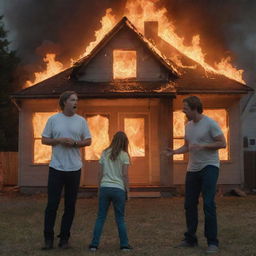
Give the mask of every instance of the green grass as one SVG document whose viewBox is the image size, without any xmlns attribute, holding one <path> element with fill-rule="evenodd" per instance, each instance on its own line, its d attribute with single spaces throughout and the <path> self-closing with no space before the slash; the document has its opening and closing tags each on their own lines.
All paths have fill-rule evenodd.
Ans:
<svg viewBox="0 0 256 256">
<path fill-rule="evenodd" d="M 198 231 L 199 247 L 190 249 L 178 249 L 172 248 L 182 239 L 185 228 L 185 223 L 183 205 L 183 198 L 179 197 L 172 198 L 144 199 L 132 199 L 127 203 L 126 219 L 130 242 L 135 249 L 131 252 L 122 254 L 119 250 L 119 244 L 116 226 L 114 220 L 112 207 L 105 225 L 99 250 L 95 253 L 98 255 L 121 255 L 126 254 L 140 256 L 147 255 L 168 256 L 172 255 L 176 256 L 189 255 L 194 256 L 205 255 L 206 243 L 203 233 L 203 219 L 202 204 L 200 201 L 200 220 Z M 67 250 L 56 249 L 46 252 L 40 250 L 43 240 L 42 234 L 44 209 L 46 204 L 46 197 L 43 195 L 32 196 L 8 195 L 0 195 L 0 256 L 38 256 L 45 255 L 54 256 L 59 255 L 63 256 L 67 255 L 71 256 L 90 255 L 95 254 L 88 251 L 87 247 L 90 241 L 96 216 L 97 206 L 97 199 L 78 199 L 76 215 L 73 225 L 71 243 L 74 248 Z M 237 256 L 251 256 L 256 255 L 256 196 L 249 196 L 245 198 L 233 197 L 217 197 L 217 204 L 219 228 L 220 252 L 218 255 Z M 55 229 L 57 235 L 58 233 L 60 220 L 63 209 L 63 201 L 59 209 Z"/>
</svg>

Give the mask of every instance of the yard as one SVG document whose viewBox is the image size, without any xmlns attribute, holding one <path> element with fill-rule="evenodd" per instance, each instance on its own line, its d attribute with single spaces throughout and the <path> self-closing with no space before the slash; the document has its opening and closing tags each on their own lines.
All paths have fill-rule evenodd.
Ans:
<svg viewBox="0 0 256 256">
<path fill-rule="evenodd" d="M 42 239 L 43 214 L 46 202 L 46 195 L 23 196 L 18 194 L 2 194 L 0 197 L 0 255 L 5 256 L 38 256 L 45 255 L 54 256 L 59 255 L 63 256 L 68 255 L 72 256 L 89 255 L 95 254 L 88 251 L 87 247 L 90 241 L 96 215 L 97 205 L 96 199 L 90 199 L 78 198 L 76 217 L 73 225 L 71 243 L 74 248 L 67 250 L 62 250 L 57 248 L 51 251 L 41 251 Z M 134 251 L 125 254 L 140 256 L 147 255 L 156 255 L 160 256 L 171 255 L 179 256 L 186 255 L 205 255 L 206 243 L 203 234 L 203 222 L 202 205 L 200 202 L 200 222 L 198 231 L 199 247 L 192 249 L 179 249 L 173 248 L 182 238 L 185 226 L 182 197 L 174 197 L 172 198 L 140 199 L 132 198 L 127 205 L 127 221 L 130 243 L 134 247 Z M 245 197 L 217 197 L 219 229 L 220 251 L 218 255 L 235 256 L 249 256 L 256 255 L 256 195 L 252 195 Z M 105 225 L 104 231 L 100 248 L 96 253 L 98 255 L 124 255 L 119 250 L 118 241 L 118 237 L 113 216 L 112 208 Z M 57 236 L 63 204 L 61 204 L 56 224 L 56 234 Z"/>
</svg>

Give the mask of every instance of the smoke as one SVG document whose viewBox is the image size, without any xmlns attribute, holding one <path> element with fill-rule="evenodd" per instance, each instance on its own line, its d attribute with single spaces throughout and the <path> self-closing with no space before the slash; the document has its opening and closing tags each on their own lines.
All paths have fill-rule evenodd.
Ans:
<svg viewBox="0 0 256 256">
<path fill-rule="evenodd" d="M 85 48 L 94 38 L 94 31 L 101 27 L 100 21 L 101 17 L 105 15 L 105 10 L 111 7 L 118 18 L 118 13 L 121 12 L 125 1 L 105 0 L 96 1 L 86 0 L 46 0 L 42 1 L 30 0 L 2 0 L 0 3 L 0 14 L 4 15 L 5 26 L 9 32 L 8 35 L 11 42 L 11 47 L 16 50 L 27 70 L 31 73 L 35 71 L 39 71 L 44 69 L 43 59 L 47 51 L 57 53 L 57 60 L 69 66 L 71 58 L 76 58 L 81 54 L 81 50 Z"/>
<path fill-rule="evenodd" d="M 244 69 L 244 78 L 247 84 L 256 88 L 256 20 L 255 16 L 256 10 L 256 1 L 252 0 L 174 0 L 170 1 L 166 0 L 162 0 L 161 4 L 167 8 L 168 12 L 174 19 L 178 34 L 184 37 L 185 41 L 190 42 L 193 35 L 200 34 L 201 39 L 200 43 L 206 54 L 207 52 L 206 60 L 211 64 L 218 62 L 224 57 L 231 56 L 232 58 L 232 63 L 239 69 Z"/>
<path fill-rule="evenodd" d="M 89 42 L 94 41 L 94 31 L 100 28 L 100 18 L 105 15 L 105 10 L 111 7 L 118 20 L 123 16 L 126 0 L 97 0 L 93 1 L 89 0 L 46 0 L 42 1 L 28 0 L 2 0 L 0 3 L 0 14 L 4 15 L 4 21 L 6 26 L 9 31 L 9 39 L 12 43 L 11 48 L 16 49 L 24 64 L 30 72 L 38 71 L 44 68 L 42 60 L 46 52 L 51 51 L 57 53 L 57 59 L 66 65 L 70 64 L 70 59 L 78 57 L 81 53 L 81 49 L 85 49 Z M 256 1 L 252 0 L 162 0 L 157 3 L 160 7 L 166 7 L 170 16 L 177 29 L 177 34 L 184 37 L 185 43 L 190 44 L 193 35 L 200 34 L 202 48 L 207 55 L 206 58 L 209 63 L 219 62 L 224 57 L 231 56 L 234 64 L 237 68 L 245 70 L 244 78 L 250 86 L 256 86 L 256 78 L 255 74 L 256 60 L 256 21 L 255 17 L 256 9 Z"/>
</svg>

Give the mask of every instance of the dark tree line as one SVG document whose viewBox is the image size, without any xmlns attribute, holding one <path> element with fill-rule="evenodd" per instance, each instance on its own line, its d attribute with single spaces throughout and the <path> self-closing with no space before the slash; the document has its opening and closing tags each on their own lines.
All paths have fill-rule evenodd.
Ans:
<svg viewBox="0 0 256 256">
<path fill-rule="evenodd" d="M 17 70 L 19 62 L 19 58 L 16 56 L 16 52 L 9 49 L 10 42 L 7 39 L 7 32 L 4 27 L 3 16 L 0 16 L 0 151 L 18 151 L 18 111 L 14 105 L 11 101 L 9 95 L 17 88 L 16 84 L 18 80 L 17 75 Z"/>
</svg>

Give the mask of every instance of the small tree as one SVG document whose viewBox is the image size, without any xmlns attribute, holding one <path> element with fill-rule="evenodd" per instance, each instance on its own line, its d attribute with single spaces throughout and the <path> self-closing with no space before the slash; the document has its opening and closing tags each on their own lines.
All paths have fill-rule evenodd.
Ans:
<svg viewBox="0 0 256 256">
<path fill-rule="evenodd" d="M 3 20 L 3 16 L 0 16 L 0 151 L 17 151 L 18 133 L 18 115 L 17 111 L 13 105 L 10 100 L 9 95 L 14 89 L 15 72 L 19 62 L 19 60 L 16 56 L 16 52 L 9 50 L 9 45 L 10 43 L 7 39 L 7 32 L 4 28 Z"/>
</svg>

